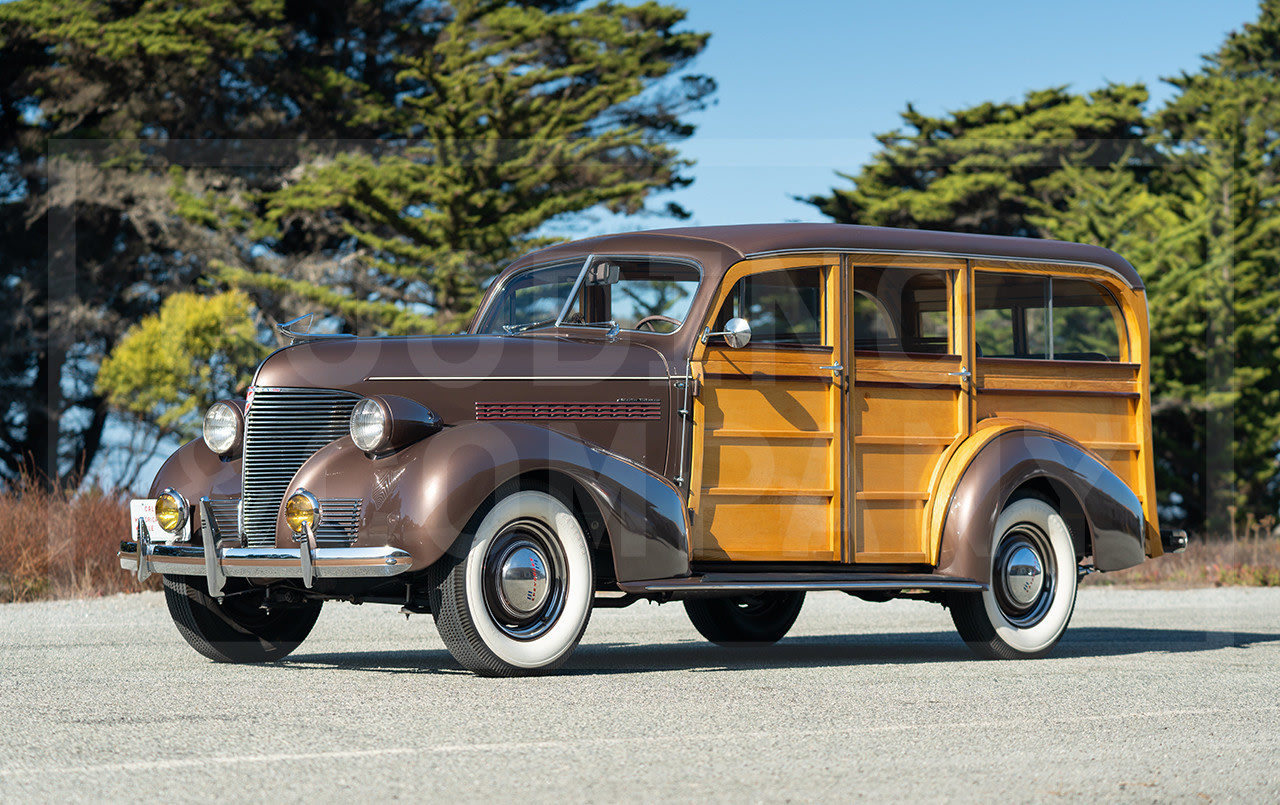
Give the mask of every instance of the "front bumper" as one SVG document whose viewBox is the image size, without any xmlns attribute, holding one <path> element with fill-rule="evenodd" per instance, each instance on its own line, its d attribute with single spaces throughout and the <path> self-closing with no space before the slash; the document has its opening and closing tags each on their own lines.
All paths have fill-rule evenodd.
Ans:
<svg viewBox="0 0 1280 805">
<path fill-rule="evenodd" d="M 296 548 L 226 548 L 217 532 L 206 500 L 201 500 L 201 526 L 202 546 L 153 543 L 143 517 L 136 522 L 136 541 L 121 541 L 118 557 L 122 568 L 134 572 L 141 582 L 153 573 L 206 577 L 210 595 L 221 596 L 227 577 L 239 577 L 279 579 L 299 578 L 307 588 L 312 587 L 315 578 L 386 578 L 412 570 L 412 557 L 407 551 L 391 547 L 369 548 L 317 548 L 305 541 Z"/>
</svg>

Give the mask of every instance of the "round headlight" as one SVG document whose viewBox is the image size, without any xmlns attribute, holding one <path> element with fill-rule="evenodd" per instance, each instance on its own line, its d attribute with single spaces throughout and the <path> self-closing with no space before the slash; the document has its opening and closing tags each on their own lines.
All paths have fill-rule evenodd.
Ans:
<svg viewBox="0 0 1280 805">
<path fill-rule="evenodd" d="M 294 534 L 304 534 L 309 526 L 313 531 L 319 526 L 321 513 L 318 499 L 311 493 L 305 490 L 298 490 L 288 499 L 285 509 L 285 518 L 288 526 Z"/>
<path fill-rule="evenodd" d="M 353 441 L 358 448 L 366 452 L 375 452 L 384 446 L 390 434 L 390 424 L 388 416 L 379 403 L 375 399 L 366 398 L 357 403 L 350 417 L 350 434 Z"/>
<path fill-rule="evenodd" d="M 157 499 L 155 509 L 157 522 L 164 531 L 170 534 L 176 534 L 181 531 L 187 521 L 189 509 L 185 500 L 177 490 L 170 488 L 164 491 Z"/>
<path fill-rule="evenodd" d="M 240 434 L 240 417 L 238 412 L 231 404 L 220 402 L 210 406 L 205 416 L 203 426 L 203 439 L 210 450 L 219 455 L 225 455 L 231 452 L 238 442 Z"/>
</svg>

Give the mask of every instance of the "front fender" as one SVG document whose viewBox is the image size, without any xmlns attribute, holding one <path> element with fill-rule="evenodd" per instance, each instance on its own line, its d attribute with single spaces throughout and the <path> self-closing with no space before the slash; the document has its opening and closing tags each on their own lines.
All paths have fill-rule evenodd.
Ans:
<svg viewBox="0 0 1280 805">
<path fill-rule="evenodd" d="M 1064 518 L 1073 526 L 1077 540 L 1085 540 L 1083 551 L 1092 554 L 1098 570 L 1117 570 L 1138 564 L 1145 559 L 1145 520 L 1139 498 L 1120 478 L 1085 448 L 1056 433 L 1030 427 L 1014 426 L 994 429 L 976 436 L 975 446 L 956 455 L 962 470 L 950 496 L 941 533 L 938 573 L 990 582 L 993 534 L 998 515 L 1015 491 L 1027 484 L 1047 485 L 1058 497 Z"/>
<path fill-rule="evenodd" d="M 231 498 L 239 498 L 241 491 L 242 460 L 238 458 L 225 460 L 209 450 L 202 438 L 196 438 L 182 446 L 165 461 L 152 483 L 147 497 L 155 498 L 166 489 L 172 487 L 181 493 L 185 499 L 193 504 L 193 539 L 198 539 L 199 526 L 197 501 L 203 496 Z"/>
<path fill-rule="evenodd" d="M 289 489 L 305 487 L 321 498 L 362 498 L 361 524 L 357 546 L 397 546 L 413 555 L 415 570 L 427 567 L 450 550 L 480 507 L 503 484 L 531 472 L 553 472 L 572 478 L 590 495 L 604 520 L 619 581 L 688 576 L 688 526 L 683 498 L 671 482 L 632 462 L 565 435 L 536 426 L 514 422 L 471 422 L 454 426 L 388 456 L 374 459 L 359 451 L 346 436 L 320 450 L 299 471 Z M 285 536 L 282 518 L 277 533 Z"/>
</svg>

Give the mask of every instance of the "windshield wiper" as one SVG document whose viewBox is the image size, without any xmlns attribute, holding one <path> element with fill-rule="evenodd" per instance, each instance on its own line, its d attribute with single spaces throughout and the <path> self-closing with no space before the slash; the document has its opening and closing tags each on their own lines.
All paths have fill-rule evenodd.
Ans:
<svg viewBox="0 0 1280 805">
<path fill-rule="evenodd" d="M 516 334 L 554 325 L 556 321 L 554 318 L 516 325 L 501 325 L 506 334 Z"/>
</svg>

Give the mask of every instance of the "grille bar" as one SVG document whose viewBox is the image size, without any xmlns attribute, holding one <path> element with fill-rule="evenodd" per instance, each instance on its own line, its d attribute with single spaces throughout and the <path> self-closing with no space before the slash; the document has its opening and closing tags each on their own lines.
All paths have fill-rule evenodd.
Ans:
<svg viewBox="0 0 1280 805">
<path fill-rule="evenodd" d="M 243 538 L 245 547 L 269 547 L 275 544 L 276 518 L 290 482 L 300 467 L 318 450 L 349 432 L 349 417 L 361 396 L 337 390 L 294 388 L 256 388 L 247 416 L 243 460 Z M 327 533 L 323 521 L 317 538 L 351 540 L 355 535 L 355 528 L 338 525 L 344 520 L 337 520 L 333 531 Z M 358 505 L 355 519 L 358 526 Z"/>
<path fill-rule="evenodd" d="M 240 498 L 209 499 L 209 505 L 218 534 L 225 537 L 237 536 L 240 532 L 239 519 Z"/>
</svg>

